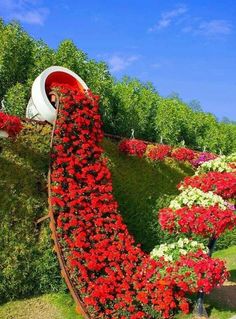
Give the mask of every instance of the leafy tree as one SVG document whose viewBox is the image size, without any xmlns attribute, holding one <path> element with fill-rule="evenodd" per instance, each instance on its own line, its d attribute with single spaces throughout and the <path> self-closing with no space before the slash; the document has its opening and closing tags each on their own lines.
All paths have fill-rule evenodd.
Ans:
<svg viewBox="0 0 236 319">
<path fill-rule="evenodd" d="M 87 59 L 87 55 L 82 51 L 77 48 L 73 41 L 69 40 L 65 40 L 60 43 L 60 44 L 56 52 L 55 57 L 55 64 L 59 66 L 62 66 L 68 68 L 78 74 L 84 79 L 85 79 L 86 71 L 86 64 L 88 63 Z"/>
<path fill-rule="evenodd" d="M 37 76 L 47 68 L 55 64 L 55 51 L 47 46 L 44 42 L 40 40 L 41 41 L 34 41 L 32 51 L 32 62 L 29 68 L 28 84 L 31 86 L 32 83 Z"/>
<path fill-rule="evenodd" d="M 191 109 L 196 112 L 203 112 L 201 105 L 199 101 L 195 99 L 194 99 L 192 100 L 188 103 L 188 104 Z"/>
<path fill-rule="evenodd" d="M 2 99 L 6 92 L 9 88 L 17 83 L 25 83 L 28 77 L 28 73 L 32 60 L 32 53 L 33 41 L 27 33 L 23 31 L 19 24 L 15 23 L 10 23 L 3 28 L 1 23 L 0 32 L 1 41 L 0 50 L 0 99 Z"/>
<path fill-rule="evenodd" d="M 110 116 L 112 121 L 111 126 L 114 133 L 126 136 L 130 136 L 131 132 L 131 129 L 133 129 L 135 133 L 135 137 L 140 138 L 151 138 L 150 132 L 153 125 L 153 116 L 157 107 L 160 98 L 154 88 L 150 83 L 144 84 L 139 81 L 139 80 L 126 77 L 121 81 L 114 84 L 112 88 L 112 92 L 111 103 L 112 107 Z"/>
<path fill-rule="evenodd" d="M 4 104 L 5 110 L 7 113 L 21 117 L 25 117 L 25 112 L 28 101 L 28 96 L 26 86 L 20 83 L 17 83 L 9 89 L 4 97 Z"/>
<path fill-rule="evenodd" d="M 163 142 L 168 144 L 175 145 L 179 143 L 184 140 L 189 146 L 192 142 L 190 138 L 189 129 L 188 125 L 192 114 L 192 111 L 182 102 L 178 99 L 174 98 L 168 98 L 166 99 L 161 99 L 161 100 L 158 106 L 157 111 L 155 122 L 156 126 L 156 137 L 157 141 L 161 136 L 163 141 Z"/>
</svg>

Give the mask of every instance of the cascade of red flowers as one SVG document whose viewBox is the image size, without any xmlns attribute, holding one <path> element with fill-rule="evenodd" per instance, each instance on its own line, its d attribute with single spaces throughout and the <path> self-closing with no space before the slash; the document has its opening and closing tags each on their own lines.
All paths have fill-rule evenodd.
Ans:
<svg viewBox="0 0 236 319">
<path fill-rule="evenodd" d="M 153 318 L 159 315 L 165 318 L 169 317 L 178 309 L 188 312 L 189 308 L 186 293 L 196 292 L 199 288 L 199 284 L 203 285 L 206 291 L 210 291 L 214 286 L 223 282 L 226 276 L 225 266 L 221 261 L 209 259 L 207 255 L 199 252 L 198 258 L 202 261 L 207 259 L 208 268 L 190 256 L 191 262 L 187 257 L 175 265 L 175 271 L 168 272 L 164 278 L 159 270 L 169 265 L 162 258 L 158 261 L 153 260 L 136 245 L 133 238 L 128 232 L 127 228 L 117 210 L 117 204 L 112 194 L 111 174 L 101 156 L 103 150 L 99 144 L 103 137 L 97 97 L 90 92 L 82 93 L 69 86 L 54 83 L 54 87 L 62 94 L 60 108 L 55 126 L 51 158 L 51 203 L 56 222 L 57 234 L 68 272 L 75 288 L 79 293 L 91 318 L 126 319 Z M 197 282 L 187 281 L 187 273 L 178 274 L 178 268 L 186 264 L 195 269 Z M 205 279 L 205 273 L 209 272 Z M 184 285 L 182 277 L 185 277 Z"/>
</svg>

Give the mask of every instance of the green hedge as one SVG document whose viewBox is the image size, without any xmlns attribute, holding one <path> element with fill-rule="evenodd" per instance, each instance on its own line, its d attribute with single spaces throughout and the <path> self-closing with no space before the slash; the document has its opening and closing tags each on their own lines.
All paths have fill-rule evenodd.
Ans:
<svg viewBox="0 0 236 319">
<path fill-rule="evenodd" d="M 8 140 L 0 140 L 0 147 L 1 151 L 0 158 L 0 192 L 1 196 L 0 205 L 0 241 L 1 245 L 0 254 L 0 301 L 28 295 L 32 295 L 48 291 L 58 291 L 63 284 L 58 269 L 58 264 L 52 249 L 52 243 L 50 239 L 48 224 L 45 221 L 40 227 L 36 227 L 36 221 L 47 213 L 47 175 L 49 155 L 50 126 L 26 124 L 22 133 L 16 141 Z"/>
</svg>

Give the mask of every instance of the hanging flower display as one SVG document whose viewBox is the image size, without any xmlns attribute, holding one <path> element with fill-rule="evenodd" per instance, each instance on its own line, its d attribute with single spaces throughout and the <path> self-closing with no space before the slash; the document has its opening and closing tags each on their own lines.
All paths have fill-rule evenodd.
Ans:
<svg viewBox="0 0 236 319">
<path fill-rule="evenodd" d="M 171 146 L 162 144 L 158 144 L 160 145 L 148 145 L 146 152 L 146 157 L 151 160 L 154 161 L 160 161 L 162 160 L 171 154 Z"/>
<path fill-rule="evenodd" d="M 129 155 L 135 155 L 139 157 L 142 157 L 146 151 L 147 145 L 146 143 L 140 140 L 134 139 L 123 139 L 119 144 L 119 151 Z"/>
</svg>

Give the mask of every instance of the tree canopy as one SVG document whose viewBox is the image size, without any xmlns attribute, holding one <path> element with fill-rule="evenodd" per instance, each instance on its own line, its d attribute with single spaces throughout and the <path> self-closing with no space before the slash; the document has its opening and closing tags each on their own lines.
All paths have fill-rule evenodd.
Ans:
<svg viewBox="0 0 236 319">
<path fill-rule="evenodd" d="M 236 123 L 227 119 L 219 120 L 212 114 L 203 112 L 201 105 L 196 99 L 186 103 L 180 99 L 178 94 L 174 93 L 165 98 L 160 96 L 151 83 L 143 83 L 139 80 L 126 77 L 119 81 L 112 77 L 106 63 L 89 59 L 88 55 L 80 49 L 70 40 L 65 40 L 60 43 L 57 49 L 52 49 L 42 41 L 35 40 L 26 33 L 18 23 L 14 22 L 6 24 L 0 18 L 0 36 L 1 40 L 0 53 L 0 101 L 4 100 L 4 104 L 6 112 L 24 117 L 28 100 L 30 96 L 31 86 L 35 78 L 46 68 L 52 65 L 64 66 L 76 72 L 87 84 L 94 93 L 100 95 L 100 106 L 104 125 L 104 129 L 107 133 L 116 134 L 129 138 L 133 129 L 135 137 L 175 145 L 182 143 L 197 150 L 204 150 L 226 154 L 236 151 Z"/>
</svg>

